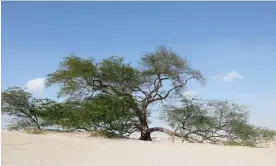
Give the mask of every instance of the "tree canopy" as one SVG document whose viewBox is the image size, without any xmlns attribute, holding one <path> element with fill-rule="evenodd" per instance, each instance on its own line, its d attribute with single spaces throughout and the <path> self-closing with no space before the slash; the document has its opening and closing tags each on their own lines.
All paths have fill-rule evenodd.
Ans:
<svg viewBox="0 0 276 166">
<path fill-rule="evenodd" d="M 139 69 L 132 67 L 129 63 L 125 63 L 123 58 L 119 57 L 113 57 L 105 59 L 97 63 L 92 59 L 84 59 L 74 56 L 67 57 L 60 63 L 59 68 L 54 72 L 47 75 L 47 86 L 50 86 L 54 84 L 60 84 L 60 89 L 59 96 L 69 96 L 70 98 L 81 99 L 86 99 L 98 94 L 113 95 L 119 97 L 124 97 L 129 103 L 140 123 L 141 139 L 144 140 L 151 140 L 150 135 L 151 130 L 149 130 L 148 121 L 148 117 L 150 114 L 148 107 L 152 104 L 166 99 L 174 92 L 180 93 L 186 88 L 188 81 L 194 79 L 204 84 L 205 80 L 200 71 L 191 68 L 186 59 L 179 56 L 171 50 L 163 46 L 161 46 L 154 52 L 147 53 L 142 56 Z M 163 87 L 164 82 L 170 82 L 171 84 L 169 88 Z"/>
<path fill-rule="evenodd" d="M 160 46 L 153 52 L 145 53 L 138 63 L 140 67 L 135 67 L 129 63 L 125 62 L 124 58 L 120 57 L 111 57 L 97 61 L 92 58 L 83 58 L 73 55 L 64 58 L 54 72 L 48 74 L 46 83 L 47 87 L 54 85 L 59 85 L 59 90 L 57 96 L 65 98 L 64 102 L 58 102 L 48 99 L 36 99 L 29 93 L 18 87 L 11 87 L 2 92 L 2 113 L 10 115 L 17 118 L 17 124 L 23 128 L 31 126 L 40 129 L 43 127 L 56 126 L 68 130 L 82 129 L 90 132 L 99 131 L 110 137 L 117 136 L 127 136 L 137 131 L 141 133 L 140 140 L 151 140 L 150 134 L 157 131 L 181 137 L 190 142 L 202 142 L 207 141 L 211 143 L 221 143 L 223 140 L 235 142 L 254 142 L 261 137 L 273 137 L 273 133 L 269 131 L 253 126 L 248 123 L 248 112 L 246 108 L 240 105 L 227 101 L 216 101 L 216 100 L 205 102 L 196 98 L 187 98 L 184 94 L 190 81 L 194 80 L 203 85 L 206 81 L 201 72 L 191 67 L 187 59 L 179 55 L 168 48 Z M 149 127 L 151 111 L 150 107 L 157 103 L 163 103 L 164 100 L 168 100 L 172 96 L 183 105 L 179 107 L 163 104 L 165 119 L 172 128 L 180 128 L 184 130 L 184 136 L 162 127 Z"/>
<path fill-rule="evenodd" d="M 18 87 L 11 87 L 2 92 L 1 95 L 1 101 L 2 103 L 1 108 L 1 112 L 2 114 L 6 114 L 11 116 L 15 122 L 14 127 L 20 129 L 20 128 L 24 128 L 32 126 L 34 126 L 38 129 L 40 129 L 43 124 L 43 121 L 38 117 L 40 117 L 43 110 L 43 106 L 50 101 L 47 99 L 38 99 L 34 98 L 31 94 Z"/>
</svg>

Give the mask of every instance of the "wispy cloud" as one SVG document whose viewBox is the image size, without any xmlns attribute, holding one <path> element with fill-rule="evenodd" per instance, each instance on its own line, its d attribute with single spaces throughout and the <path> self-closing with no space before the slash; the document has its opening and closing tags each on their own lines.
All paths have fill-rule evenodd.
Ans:
<svg viewBox="0 0 276 166">
<path fill-rule="evenodd" d="M 228 73 L 221 73 L 213 77 L 213 79 L 223 79 L 225 81 L 231 81 L 229 82 L 239 79 L 243 79 L 244 77 L 245 76 L 240 74 L 236 71 L 232 71 Z"/>
<path fill-rule="evenodd" d="M 223 75 L 223 79 L 227 81 L 232 81 L 237 79 L 241 79 L 245 77 L 244 76 L 235 71 L 233 71 L 229 73 L 226 73 Z"/>
</svg>

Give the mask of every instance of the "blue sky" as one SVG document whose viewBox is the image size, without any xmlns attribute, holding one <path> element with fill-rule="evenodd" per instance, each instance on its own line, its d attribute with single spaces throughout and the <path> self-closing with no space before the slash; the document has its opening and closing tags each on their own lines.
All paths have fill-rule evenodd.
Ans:
<svg viewBox="0 0 276 166">
<path fill-rule="evenodd" d="M 153 51 L 155 47 L 161 44 L 170 47 L 181 56 L 186 56 L 194 68 L 200 69 L 207 79 L 206 87 L 201 87 L 193 82 L 189 84 L 190 91 L 197 93 L 202 97 L 208 99 L 229 99 L 248 106 L 251 111 L 251 122 L 276 129 L 276 78 L 275 74 L 276 68 L 276 2 L 270 2 L 2 2 L 2 89 L 12 86 L 25 86 L 34 94 L 55 99 L 56 93 L 56 88 L 45 89 L 42 83 L 46 74 L 54 71 L 64 56 L 74 53 L 82 57 L 92 57 L 99 59 L 110 56 L 123 56 L 126 60 L 135 64 L 143 52 Z M 156 120 L 152 123 L 163 125 L 160 121 Z M 6 122 L 1 122 L 4 127 Z"/>
</svg>

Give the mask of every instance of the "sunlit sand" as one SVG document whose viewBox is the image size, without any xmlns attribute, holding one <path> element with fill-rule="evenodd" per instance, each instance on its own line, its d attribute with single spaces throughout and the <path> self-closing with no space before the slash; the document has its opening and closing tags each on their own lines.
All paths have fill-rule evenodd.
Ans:
<svg viewBox="0 0 276 166">
<path fill-rule="evenodd" d="M 276 147 L 264 148 L 234 147 L 214 145 L 202 144 L 181 143 L 181 141 L 177 141 L 173 144 L 169 139 L 164 137 L 152 142 L 147 142 L 130 139 L 126 140 L 113 140 L 89 137 L 87 133 L 48 133 L 39 135 L 2 131 L 2 165 L 5 166 L 112 166 L 168 166 L 172 165 L 187 166 L 276 166 Z"/>
</svg>

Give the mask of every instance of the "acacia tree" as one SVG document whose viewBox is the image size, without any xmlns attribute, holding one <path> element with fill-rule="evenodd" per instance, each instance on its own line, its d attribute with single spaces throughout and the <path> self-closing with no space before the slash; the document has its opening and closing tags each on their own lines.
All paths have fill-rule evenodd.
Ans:
<svg viewBox="0 0 276 166">
<path fill-rule="evenodd" d="M 109 137 L 124 136 L 128 136 L 133 132 L 137 131 L 137 121 L 134 115 L 134 111 L 128 107 L 129 103 L 122 98 L 118 98 L 113 96 L 100 94 L 90 98 L 88 98 L 83 101 L 72 101 L 68 100 L 61 103 L 57 103 L 51 106 L 52 107 L 47 107 L 47 111 L 44 111 L 43 118 L 46 123 L 50 126 L 57 126 L 61 127 L 66 130 L 72 130 L 81 129 L 87 131 L 100 131 L 105 136 Z"/>
<path fill-rule="evenodd" d="M 1 95 L 1 103 L 2 101 L 1 109 L 1 113 L 4 114 L 8 115 L 12 117 L 14 121 L 15 128 L 19 129 L 23 129 L 29 127 L 34 127 L 40 131 L 43 124 L 43 120 L 41 118 L 42 113 L 46 105 L 50 104 L 52 100 L 46 99 L 38 99 L 34 98 L 31 94 L 18 87 L 9 87 L 9 88 L 2 92 Z"/>
<path fill-rule="evenodd" d="M 237 104 L 229 101 L 221 101 L 215 100 L 203 101 L 197 98 L 189 98 L 185 97 L 179 102 L 183 103 L 181 107 L 167 106 L 165 110 L 165 116 L 164 116 L 169 123 L 171 127 L 183 130 L 183 139 L 189 142 L 197 142 L 201 143 L 206 142 L 216 144 L 227 144 L 236 145 L 255 146 L 261 141 L 274 139 L 275 132 L 270 130 L 254 126 L 248 123 L 248 110 L 242 105 Z"/>
<path fill-rule="evenodd" d="M 118 97 L 122 97 L 130 103 L 131 107 L 134 111 L 136 116 L 139 121 L 139 129 L 141 133 L 140 140 L 151 140 L 150 133 L 156 131 L 171 133 L 168 129 L 157 127 L 150 128 L 148 119 L 150 115 L 149 106 L 155 103 L 165 100 L 176 92 L 180 93 L 184 91 L 189 81 L 193 79 L 202 83 L 205 81 L 200 71 L 191 68 L 186 58 L 181 57 L 171 50 L 161 45 L 155 52 L 146 53 L 141 59 L 139 68 L 134 68 L 128 63 L 124 62 L 123 58 L 117 57 L 113 57 L 105 59 L 98 63 L 91 59 L 85 59 L 75 56 L 71 56 L 67 57 L 59 64 L 59 68 L 54 72 L 47 75 L 47 87 L 58 83 L 60 86 L 59 97 L 63 96 L 67 96 L 73 99 L 82 100 L 95 95 L 100 94 L 112 95 Z"/>
</svg>

